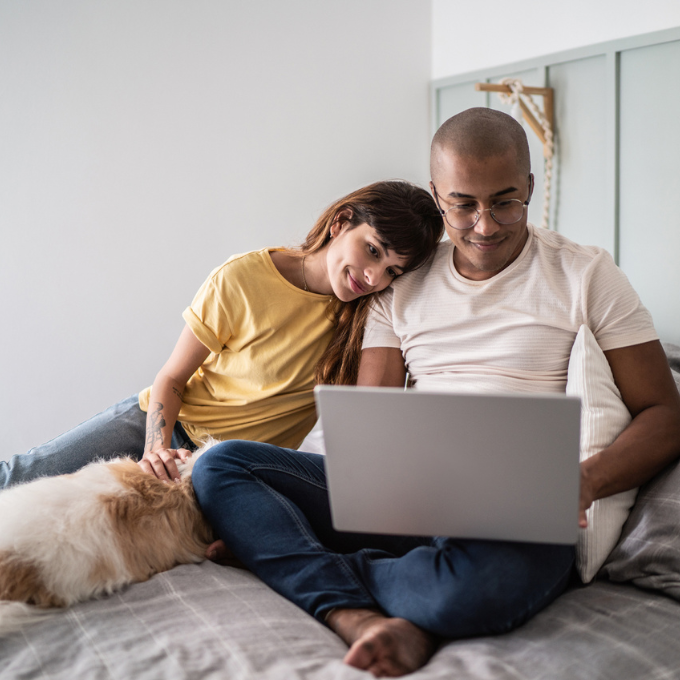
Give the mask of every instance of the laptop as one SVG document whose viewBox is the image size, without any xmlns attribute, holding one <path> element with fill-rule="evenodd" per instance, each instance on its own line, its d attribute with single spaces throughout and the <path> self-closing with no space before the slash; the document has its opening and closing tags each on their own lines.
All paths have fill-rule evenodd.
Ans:
<svg viewBox="0 0 680 680">
<path fill-rule="evenodd" d="M 564 395 L 470 394 L 379 388 L 317 386 L 314 393 L 323 428 L 329 496 L 334 527 L 340 531 L 425 536 L 438 535 L 465 538 L 570 544 L 576 543 L 578 531 L 580 399 Z"/>
</svg>

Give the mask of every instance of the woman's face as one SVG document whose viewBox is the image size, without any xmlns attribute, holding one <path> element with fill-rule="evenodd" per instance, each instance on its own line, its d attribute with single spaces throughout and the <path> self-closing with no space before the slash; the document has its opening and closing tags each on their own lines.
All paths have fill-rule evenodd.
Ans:
<svg viewBox="0 0 680 680">
<path fill-rule="evenodd" d="M 399 275 L 403 273 L 408 258 L 388 249 L 379 239 L 376 231 L 366 223 L 362 223 L 352 229 L 347 221 L 341 225 L 334 225 L 331 231 L 333 235 L 326 254 L 326 259 L 329 281 L 334 293 L 340 300 L 347 302 L 364 295 L 383 290 Z"/>
</svg>

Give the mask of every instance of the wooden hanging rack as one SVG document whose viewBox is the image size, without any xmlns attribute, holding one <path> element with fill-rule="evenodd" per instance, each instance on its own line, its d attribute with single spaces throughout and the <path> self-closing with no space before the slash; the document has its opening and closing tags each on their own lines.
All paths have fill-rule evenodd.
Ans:
<svg viewBox="0 0 680 680">
<path fill-rule="evenodd" d="M 543 113 L 552 131 L 554 128 L 554 88 L 523 86 L 523 93 L 529 95 L 538 95 L 543 96 Z M 546 141 L 544 131 L 542 125 L 538 122 L 530 109 L 520 97 L 519 102 L 523 117 L 537 135 L 544 147 L 544 156 L 546 153 Z M 512 93 L 511 89 L 508 85 L 489 83 L 475 83 L 475 91 L 497 92 L 508 94 Z"/>
</svg>

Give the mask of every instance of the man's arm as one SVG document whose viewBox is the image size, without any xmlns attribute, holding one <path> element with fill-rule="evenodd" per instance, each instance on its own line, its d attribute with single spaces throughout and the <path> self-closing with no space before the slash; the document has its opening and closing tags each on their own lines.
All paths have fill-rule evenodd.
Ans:
<svg viewBox="0 0 680 680">
<path fill-rule="evenodd" d="M 368 386 L 403 387 L 406 375 L 405 363 L 400 349 L 389 347 L 366 348 L 362 352 L 357 384 L 361 386 Z"/>
<path fill-rule="evenodd" d="M 623 400 L 633 419 L 629 425 L 611 445 L 581 464 L 581 485 L 580 526 L 586 526 L 586 510 L 593 501 L 639 486 L 647 481 L 680 455 L 680 397 L 660 342 L 654 341 L 604 352 Z"/>
</svg>

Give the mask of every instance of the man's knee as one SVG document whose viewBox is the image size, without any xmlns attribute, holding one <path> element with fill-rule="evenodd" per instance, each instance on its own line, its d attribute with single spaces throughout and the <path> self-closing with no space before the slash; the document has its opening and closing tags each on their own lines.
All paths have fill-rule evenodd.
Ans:
<svg viewBox="0 0 680 680">
<path fill-rule="evenodd" d="M 484 556 L 485 545 L 478 556 L 474 550 L 462 560 L 459 553 L 455 559 L 447 554 L 447 547 L 442 547 L 443 568 L 450 572 L 449 588 L 442 583 L 441 595 L 434 604 L 430 614 L 429 629 L 443 637 L 454 638 L 505 633 L 522 624 L 550 603 L 566 588 L 573 563 L 573 549 L 566 546 L 531 546 L 525 551 L 519 546 L 499 545 L 497 550 L 490 550 L 488 555 Z"/>
<path fill-rule="evenodd" d="M 201 454 L 194 464 L 192 472 L 192 480 L 199 502 L 201 498 L 218 489 L 224 494 L 230 482 L 236 482 L 254 478 L 250 471 L 261 467 L 275 464 L 285 450 L 265 443 L 242 440 L 226 440 L 216 444 Z"/>
<path fill-rule="evenodd" d="M 194 464 L 191 473 L 193 487 L 200 502 L 211 495 L 217 486 L 222 487 L 225 475 L 230 476 L 236 474 L 243 469 L 247 462 L 247 457 L 244 457 L 244 450 L 250 442 L 244 442 L 236 440 L 228 440 L 216 444 L 201 454 Z"/>
</svg>

